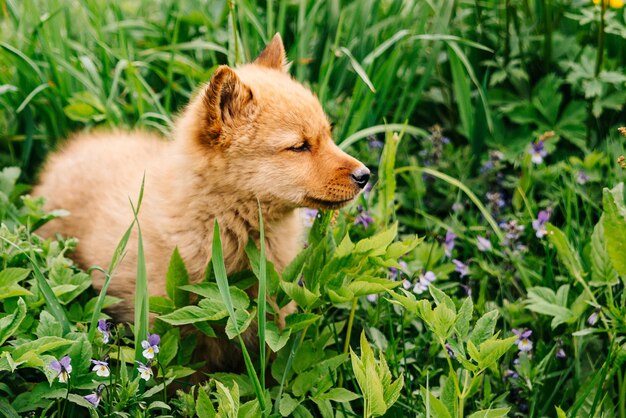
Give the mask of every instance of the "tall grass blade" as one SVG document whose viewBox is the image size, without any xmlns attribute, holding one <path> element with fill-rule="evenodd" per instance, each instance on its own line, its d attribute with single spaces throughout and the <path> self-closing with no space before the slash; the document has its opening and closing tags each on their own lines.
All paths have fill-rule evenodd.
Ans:
<svg viewBox="0 0 626 418">
<path fill-rule="evenodd" d="M 259 272 L 258 303 L 258 329 L 260 349 L 260 378 L 261 388 L 265 390 L 265 377 L 266 355 L 265 333 L 266 325 L 267 272 L 266 265 L 266 250 L 264 234 L 264 226 L 260 201 L 257 201 L 259 209 L 260 250 L 259 259 Z"/>
<path fill-rule="evenodd" d="M 218 287 L 224 303 L 233 321 L 234 326 L 238 336 L 247 372 L 249 377 L 252 382 L 256 396 L 262 411 L 266 411 L 266 402 L 263 390 L 253 364 L 239 330 L 239 326 L 237 322 L 233 305 L 229 290 L 229 286 L 225 266 L 219 228 L 218 222 L 216 218 L 214 225 L 214 230 L 212 246 L 212 263 Z"/>
</svg>

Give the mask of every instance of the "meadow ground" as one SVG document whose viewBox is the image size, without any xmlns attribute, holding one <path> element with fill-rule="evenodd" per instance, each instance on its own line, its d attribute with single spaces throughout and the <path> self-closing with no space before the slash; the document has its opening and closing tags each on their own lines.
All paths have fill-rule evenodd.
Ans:
<svg viewBox="0 0 626 418">
<path fill-rule="evenodd" d="M 145 0 L 0 0 L 0 393 L 0 416 L 101 416 L 254 416 L 613 417 L 626 418 L 626 206 L 623 193 L 626 84 L 626 15 L 623 0 L 403 0 L 276 0 L 258 1 Z M 148 313 L 141 308 L 132 327 L 111 323 L 104 311 L 119 300 L 92 290 L 90 274 L 77 268 L 69 258 L 77 243 L 71 236 L 46 241 L 36 236 L 36 228 L 61 213 L 44 213 L 41 200 L 27 196 L 45 156 L 74 131 L 113 127 L 146 129 L 168 135 L 177 112 L 220 64 L 236 65 L 254 58 L 276 31 L 283 35 L 293 76 L 316 93 L 333 123 L 335 141 L 373 169 L 372 186 L 350 207 L 335 213 L 307 213 L 310 231 L 306 248 L 280 276 L 264 259 L 264 247 L 247 249 L 254 270 L 226 278 L 219 251 L 214 252 L 205 283 L 191 285 L 179 254 L 171 255 L 167 298 L 149 298 L 145 291 L 146 275 L 138 268 L 136 307 L 147 306 L 160 317 L 148 334 Z M 261 352 L 245 352 L 246 372 L 213 374 L 203 385 L 182 384 L 201 365 L 192 360 L 198 334 L 226 333 L 238 346 L 238 334 L 258 318 Z M 264 293 L 284 303 L 295 299 L 299 307 L 282 331 L 264 317 L 270 306 L 248 298 L 242 290 L 258 280 Z M 106 274 L 110 280 L 128 242 L 125 234 Z M 197 333 L 181 333 L 181 325 L 195 326 Z M 187 306 L 193 293 L 197 304 Z"/>
</svg>

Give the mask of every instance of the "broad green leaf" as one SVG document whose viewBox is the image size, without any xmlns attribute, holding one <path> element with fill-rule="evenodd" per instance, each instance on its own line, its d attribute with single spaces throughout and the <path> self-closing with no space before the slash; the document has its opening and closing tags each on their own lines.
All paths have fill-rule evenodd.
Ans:
<svg viewBox="0 0 626 418">
<path fill-rule="evenodd" d="M 604 211 L 603 218 L 603 226 L 607 252 L 614 268 L 624 281 L 626 278 L 626 240 L 623 239 L 626 235 L 626 219 L 624 218 L 623 189 L 623 183 L 621 183 L 612 190 L 606 189 L 603 190 L 603 207 Z"/>
<path fill-rule="evenodd" d="M 280 285 L 287 295 L 299 305 L 303 308 L 308 308 L 313 306 L 319 299 L 320 295 L 312 292 L 307 288 L 296 283 L 281 281 Z"/>
<path fill-rule="evenodd" d="M 43 337 L 36 340 L 27 342 L 19 345 L 14 348 L 12 355 L 18 362 L 22 360 L 22 356 L 37 354 L 39 354 L 58 348 L 75 344 L 75 341 L 57 337 L 50 336 L 48 337 Z"/>
<path fill-rule="evenodd" d="M 357 394 L 344 388 L 334 388 L 322 394 L 313 396 L 316 399 L 325 400 L 329 400 L 337 402 L 349 402 L 361 397 Z"/>
<path fill-rule="evenodd" d="M 229 339 L 233 339 L 238 335 L 244 332 L 250 325 L 257 311 L 253 309 L 251 313 L 243 309 L 239 309 L 235 311 L 235 316 L 228 316 L 227 325 L 226 323 L 225 331 Z"/>
<path fill-rule="evenodd" d="M 291 329 L 287 328 L 280 332 L 277 326 L 274 322 L 268 322 L 266 325 L 266 342 L 267 344 L 273 352 L 277 352 L 284 347 L 289 340 L 291 333 Z"/>
<path fill-rule="evenodd" d="M 26 316 L 27 309 L 25 303 L 22 298 L 19 298 L 17 304 L 16 310 L 12 314 L 4 316 L 0 320 L 0 346 L 2 346 L 15 332 L 19 327 L 22 322 Z"/>
<path fill-rule="evenodd" d="M 458 313 L 457 318 L 455 325 L 455 329 L 457 333 L 461 340 L 464 340 L 467 336 L 469 332 L 470 322 L 472 318 L 473 312 L 473 303 L 471 297 L 464 298 L 464 300 Z"/>
<path fill-rule="evenodd" d="M 198 387 L 198 393 L 196 403 L 196 413 L 199 418 L 212 418 L 216 417 L 216 412 L 210 399 L 207 393 L 203 387 Z"/>
<path fill-rule="evenodd" d="M 606 245 L 604 235 L 604 217 L 602 216 L 594 228 L 591 239 L 591 253 L 590 251 L 592 279 L 590 285 L 594 286 L 612 286 L 619 283 L 619 277 L 612 264 L 606 248 Z"/>
<path fill-rule="evenodd" d="M 358 242 L 355 246 L 354 253 L 358 254 L 362 254 L 366 253 L 372 256 L 385 254 L 387 248 L 393 241 L 397 234 L 398 223 L 394 223 L 390 228 L 375 235 L 369 238 L 366 238 Z"/>
<path fill-rule="evenodd" d="M 498 313 L 495 309 L 483 315 L 476 323 L 470 334 L 470 341 L 475 345 L 479 345 L 493 336 L 498 316 Z"/>
<path fill-rule="evenodd" d="M 470 415 L 468 418 L 499 418 L 508 416 L 508 412 L 511 410 L 510 406 L 505 408 L 498 408 L 483 410 L 478 411 Z"/>
<path fill-rule="evenodd" d="M 436 305 L 443 305 L 449 309 L 456 315 L 456 307 L 454 303 L 451 298 L 442 291 L 434 286 L 429 286 L 429 291 L 435 301 Z"/>
<path fill-rule="evenodd" d="M 290 329 L 292 333 L 299 331 L 317 322 L 322 316 L 311 313 L 295 313 L 287 316 L 285 321 L 286 323 L 285 329 Z"/>
<path fill-rule="evenodd" d="M 165 315 L 159 316 L 160 319 L 169 324 L 177 326 L 180 325 L 190 324 L 212 320 L 217 316 L 215 312 L 206 310 L 198 306 L 187 306 Z M 226 317 L 228 314 L 225 308 L 218 312 L 222 313 L 221 318 Z"/>
<path fill-rule="evenodd" d="M 189 305 L 189 293 L 179 287 L 189 284 L 189 276 L 183 260 L 179 252 L 178 247 L 175 247 L 171 257 L 166 276 L 166 290 L 167 294 L 177 308 Z"/>
<path fill-rule="evenodd" d="M 501 357 L 515 344 L 518 337 L 514 336 L 501 340 L 494 337 L 482 343 L 479 348 L 479 359 L 478 364 L 479 368 L 484 369 L 492 367 L 498 360 Z"/>
<path fill-rule="evenodd" d="M 288 394 L 284 393 L 279 402 L 279 411 L 282 417 L 286 417 L 290 416 L 300 403 L 299 401 L 293 398 Z"/>
<path fill-rule="evenodd" d="M 424 402 L 425 406 L 428 404 L 427 413 L 430 417 L 439 418 L 453 418 L 447 408 L 441 400 L 437 398 L 428 390 L 422 386 L 420 389 L 420 394 Z"/>
<path fill-rule="evenodd" d="M 39 338 L 46 336 L 50 336 L 63 337 L 62 326 L 48 311 L 44 310 L 40 314 L 39 321 L 35 333 Z"/>
<path fill-rule="evenodd" d="M 18 268 L 6 268 L 0 272 L 0 300 L 12 297 L 25 296 L 29 296 L 33 294 L 30 291 L 19 285 L 18 283 L 28 277 L 30 273 L 30 269 Z"/>
<path fill-rule="evenodd" d="M 149 303 L 150 311 L 158 314 L 163 315 L 171 313 L 175 310 L 174 304 L 172 300 L 166 297 L 160 296 L 149 296 Z"/>
<path fill-rule="evenodd" d="M 579 256 L 570 243 L 563 232 L 552 224 L 548 223 L 546 227 L 549 241 L 553 244 L 556 249 L 559 259 L 571 275 L 573 277 L 578 281 L 584 281 L 584 273 Z"/>
<path fill-rule="evenodd" d="M 216 283 L 200 283 L 198 284 L 184 285 L 179 288 L 182 290 L 197 294 L 208 300 L 215 301 L 223 306 L 222 296 L 218 286 Z M 245 291 L 233 286 L 229 286 L 229 292 L 234 309 L 246 309 L 249 307 L 250 301 L 248 296 Z"/>
<path fill-rule="evenodd" d="M 551 325 L 553 329 L 559 325 L 575 319 L 573 312 L 565 306 L 562 306 L 561 303 L 567 303 L 567 296 L 569 285 L 564 285 L 559 288 L 560 296 L 560 302 L 557 298 L 557 294 L 551 289 L 544 287 L 535 287 L 528 289 L 528 299 L 526 303 L 526 308 L 532 311 L 553 317 Z"/>
<path fill-rule="evenodd" d="M 451 332 L 456 320 L 456 315 L 454 311 L 450 309 L 446 306 L 442 304 L 443 305 L 436 306 L 433 312 L 433 319 L 432 323 L 433 331 L 439 338 L 446 341 Z"/>
</svg>

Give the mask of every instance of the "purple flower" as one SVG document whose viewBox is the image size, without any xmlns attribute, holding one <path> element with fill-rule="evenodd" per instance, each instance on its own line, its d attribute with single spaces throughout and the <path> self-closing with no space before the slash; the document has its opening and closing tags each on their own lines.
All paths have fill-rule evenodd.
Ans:
<svg viewBox="0 0 626 418">
<path fill-rule="evenodd" d="M 316 218 L 318 214 L 318 210 L 316 209 L 305 208 L 305 209 L 301 211 L 301 214 L 305 227 L 308 228 L 312 227 Z"/>
<path fill-rule="evenodd" d="M 450 345 L 446 343 L 445 346 L 447 353 L 450 358 L 455 358 L 455 354 Z"/>
<path fill-rule="evenodd" d="M 451 208 L 453 212 L 458 213 L 462 212 L 464 210 L 464 206 L 463 204 L 459 202 L 455 202 L 452 206 Z"/>
<path fill-rule="evenodd" d="M 108 344 L 109 341 L 111 336 L 110 329 L 110 323 L 109 323 L 105 320 L 100 320 L 99 319 L 97 328 L 98 330 L 102 335 L 102 340 L 104 344 Z"/>
<path fill-rule="evenodd" d="M 366 229 L 373 223 L 373 219 L 370 215 L 368 211 L 362 211 L 355 217 L 354 224 L 364 226 L 362 227 Z"/>
<path fill-rule="evenodd" d="M 448 230 L 445 237 L 444 241 L 445 251 L 446 256 L 451 257 L 452 251 L 454 249 L 455 245 L 455 239 L 458 237 L 452 231 Z"/>
<path fill-rule="evenodd" d="M 107 377 L 110 375 L 110 371 L 108 366 L 108 362 L 104 361 L 94 360 L 92 358 L 91 362 L 95 365 L 93 366 L 92 371 L 96 372 L 96 375 L 102 377 Z"/>
<path fill-rule="evenodd" d="M 71 359 L 70 357 L 66 355 L 60 361 L 54 360 L 48 366 L 53 370 L 57 372 L 57 376 L 62 384 L 68 381 L 70 373 L 72 372 Z"/>
<path fill-rule="evenodd" d="M 373 303 L 377 301 L 378 299 L 378 294 L 370 294 L 366 297 L 369 302 Z"/>
<path fill-rule="evenodd" d="M 412 287 L 412 283 L 408 280 L 404 279 L 402 283 L 403 288 L 407 290 L 411 288 Z"/>
<path fill-rule="evenodd" d="M 399 260 L 398 263 L 399 264 L 401 268 L 400 270 L 394 267 L 390 267 L 389 269 L 390 275 L 390 280 L 395 281 L 398 279 L 403 271 L 405 271 L 409 268 L 406 262 L 402 260 Z"/>
<path fill-rule="evenodd" d="M 486 192 L 486 197 L 489 202 L 489 203 L 493 208 L 497 209 L 501 208 L 505 206 L 505 202 L 500 192 Z"/>
<path fill-rule="evenodd" d="M 375 135 L 371 135 L 367 137 L 368 143 L 368 145 L 371 150 L 383 148 L 384 144 L 383 142 L 378 139 Z"/>
<path fill-rule="evenodd" d="M 555 354 L 556 358 L 561 359 L 565 359 L 567 356 L 563 348 L 561 347 L 559 348 L 558 348 Z"/>
<path fill-rule="evenodd" d="M 480 170 L 481 175 L 490 171 L 494 168 L 494 162 L 490 159 L 486 161 L 485 161 L 481 167 Z"/>
<path fill-rule="evenodd" d="M 589 175 L 583 170 L 579 170 L 577 173 L 576 178 L 577 183 L 581 185 L 583 185 L 587 183 L 590 179 Z"/>
<path fill-rule="evenodd" d="M 546 225 L 551 215 L 551 210 L 543 210 L 538 213 L 538 216 L 536 220 L 533 220 L 532 224 L 533 228 L 536 232 L 536 236 L 539 238 L 543 238 L 547 233 Z"/>
<path fill-rule="evenodd" d="M 543 163 L 544 159 L 547 155 L 547 151 L 544 148 L 544 140 L 539 140 L 531 144 L 530 155 L 531 153 L 531 161 L 536 164 L 540 164 Z"/>
<path fill-rule="evenodd" d="M 160 341 L 160 336 L 156 334 L 149 334 L 148 339 L 141 342 L 142 348 L 144 347 L 143 356 L 148 359 L 153 359 L 159 351 L 158 345 Z"/>
<path fill-rule="evenodd" d="M 522 331 L 516 329 L 512 329 L 512 332 L 518 337 L 515 343 L 520 351 L 524 352 L 528 352 L 532 350 L 533 346 L 532 342 L 529 338 L 532 334 L 532 330 L 527 329 Z"/>
<path fill-rule="evenodd" d="M 504 372 L 504 375 L 503 375 L 505 379 L 518 379 L 519 377 L 518 373 L 512 370 L 508 369 Z"/>
<path fill-rule="evenodd" d="M 432 271 L 428 271 L 421 275 L 418 281 L 413 288 L 413 293 L 420 294 L 426 291 L 431 283 L 436 280 L 436 275 Z"/>
<path fill-rule="evenodd" d="M 101 399 L 101 395 L 97 393 L 94 393 L 84 396 L 84 400 L 85 399 L 89 402 L 95 407 L 97 408 Z"/>
<path fill-rule="evenodd" d="M 488 239 L 481 236 L 477 236 L 477 249 L 482 252 L 488 251 L 492 248 L 492 244 L 491 243 Z"/>
<path fill-rule="evenodd" d="M 507 222 L 502 222 L 499 226 L 505 233 L 504 245 L 510 245 L 516 242 L 521 236 L 524 230 L 525 229 L 523 225 L 519 225 L 518 221 L 514 219 Z"/>
<path fill-rule="evenodd" d="M 151 360 L 150 362 L 149 360 L 147 364 L 144 364 L 138 361 L 135 362 L 138 364 L 138 370 L 141 378 L 147 381 L 154 375 L 150 366 L 151 364 Z"/>
<path fill-rule="evenodd" d="M 596 310 L 588 317 L 587 322 L 590 326 L 596 326 L 594 325 L 598 322 L 599 316 L 599 312 L 600 311 Z"/>
<path fill-rule="evenodd" d="M 465 276 L 469 275 L 469 266 L 457 259 L 453 259 L 452 261 L 455 265 L 455 271 L 459 273 L 461 277 L 465 277 Z"/>
</svg>

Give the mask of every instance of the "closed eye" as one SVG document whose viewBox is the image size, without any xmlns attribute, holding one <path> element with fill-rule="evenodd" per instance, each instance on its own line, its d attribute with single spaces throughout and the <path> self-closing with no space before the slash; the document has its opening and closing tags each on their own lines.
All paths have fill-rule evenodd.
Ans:
<svg viewBox="0 0 626 418">
<path fill-rule="evenodd" d="M 310 150 L 310 144 L 306 141 L 304 141 L 304 142 L 295 146 L 288 148 L 289 151 L 298 152 L 306 152 Z"/>
</svg>

